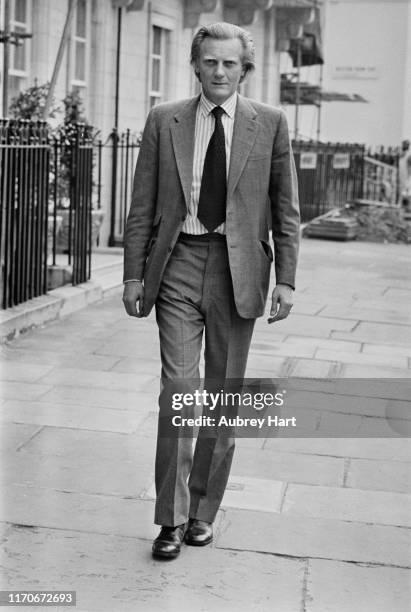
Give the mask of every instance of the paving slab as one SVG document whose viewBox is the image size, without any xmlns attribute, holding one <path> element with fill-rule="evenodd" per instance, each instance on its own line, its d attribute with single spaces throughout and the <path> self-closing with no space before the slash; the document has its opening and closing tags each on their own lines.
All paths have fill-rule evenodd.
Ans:
<svg viewBox="0 0 411 612">
<path fill-rule="evenodd" d="M 159 374 L 161 366 L 160 366 L 158 358 L 138 357 L 132 359 L 128 358 L 120 358 L 116 357 L 117 363 L 111 368 L 111 371 L 116 372 L 143 374 L 149 374 L 156 376 Z M 94 356 L 103 358 L 105 357 L 96 355 Z"/>
<path fill-rule="evenodd" d="M 52 389 L 52 386 L 38 383 L 28 383 L 19 381 L 3 381 L 0 387 L 0 395 L 1 399 L 15 399 L 28 400 L 40 398 Z"/>
<path fill-rule="evenodd" d="M 343 364 L 341 370 L 340 376 L 343 378 L 386 378 L 411 379 L 411 370 L 403 368 L 391 368 L 387 366 L 378 366 L 354 364 Z"/>
<path fill-rule="evenodd" d="M 20 450 L 25 453 L 43 455 L 50 455 L 70 457 L 74 460 L 81 458 L 96 461 L 110 457 L 113 462 L 134 461 L 137 466 L 139 454 L 150 451 L 155 442 L 146 437 L 137 435 L 103 431 L 83 430 L 79 429 L 45 426 L 34 436 L 24 444 L 22 444 Z"/>
<path fill-rule="evenodd" d="M 0 422 L 29 423 L 41 426 L 47 425 L 57 427 L 126 433 L 131 433 L 138 430 L 145 418 L 145 413 L 141 411 L 118 410 L 81 404 L 58 404 L 54 402 L 22 401 L 7 400 L 0 407 Z"/>
<path fill-rule="evenodd" d="M 318 313 L 322 317 L 329 317 L 347 319 L 353 319 L 359 321 L 402 324 L 411 325 L 411 315 L 404 307 L 400 309 L 392 308 L 392 300 L 390 304 L 386 303 L 386 308 L 375 308 L 374 305 L 366 304 L 359 305 L 358 302 L 350 305 L 345 306 L 337 305 L 327 306 Z"/>
<path fill-rule="evenodd" d="M 355 458 L 376 459 L 392 461 L 402 461 L 409 462 L 411 459 L 411 441 L 408 439 L 377 439 L 327 438 L 313 438 L 309 439 L 299 438 L 279 439 L 281 438 L 267 438 L 264 444 L 264 451 L 268 452 L 271 450 L 325 456 Z"/>
<path fill-rule="evenodd" d="M 330 337 L 331 332 L 335 332 L 339 329 L 339 333 L 348 333 L 356 327 L 358 321 L 340 319 L 336 318 L 304 315 L 297 315 L 291 314 L 287 319 L 277 322 L 278 332 L 284 334 L 289 334 L 305 336 L 317 336 L 325 338 Z"/>
<path fill-rule="evenodd" d="M 353 329 L 346 331 L 341 331 L 337 328 L 332 329 L 330 337 L 337 339 L 346 339 L 350 338 L 355 341 L 382 344 L 405 346 L 410 346 L 411 342 L 411 326 L 398 325 L 387 323 L 371 323 L 361 321 Z"/>
<path fill-rule="evenodd" d="M 289 484 L 286 491 L 281 513 L 303 517 L 315 517 L 369 523 L 411 527 L 411 495 L 382 491 L 374 491 L 332 487 L 314 486 L 299 484 Z"/>
<path fill-rule="evenodd" d="M 285 515 L 276 513 L 257 512 L 227 508 L 224 513 L 224 518 L 215 542 L 218 548 L 255 551 L 301 558 L 318 558 L 350 561 L 361 563 L 375 563 L 410 568 L 411 536 L 410 530 L 396 527 L 358 523 L 338 520 Z"/>
<path fill-rule="evenodd" d="M 77 337 L 79 338 L 59 335 L 47 335 L 45 334 L 41 335 L 36 333 L 37 330 L 19 337 L 14 340 L 14 347 L 19 348 L 30 349 L 39 351 L 44 350 L 48 351 L 53 350 L 63 351 L 72 353 L 74 350 L 80 352 L 92 352 L 98 349 L 101 345 L 101 341 L 97 339 Z"/>
<path fill-rule="evenodd" d="M 298 394 L 297 389 L 293 392 L 292 399 L 288 399 L 289 410 L 296 410 L 305 408 L 313 413 L 317 411 L 319 416 L 323 415 L 332 414 L 338 415 L 342 417 L 354 415 L 355 416 L 365 416 L 385 418 L 389 407 L 397 417 L 406 418 L 409 414 L 409 404 L 400 400 L 391 401 L 383 398 L 367 397 L 363 396 L 366 390 L 364 387 L 362 392 L 361 401 L 359 401 L 359 395 L 346 393 L 345 394 L 343 389 L 338 390 L 340 394 L 334 393 L 331 395 L 326 390 L 322 391 L 320 385 L 318 391 L 314 390 L 302 389 Z M 347 383 L 347 393 L 352 383 L 351 381 Z"/>
<path fill-rule="evenodd" d="M 46 365 L 57 367 L 61 366 L 66 368 L 70 368 L 98 370 L 109 370 L 121 360 L 117 357 L 113 357 L 83 353 L 79 353 L 74 349 L 70 352 L 62 352 L 59 350 L 45 350 L 39 351 L 24 349 L 20 349 L 8 346 L 1 351 L 2 355 L 6 361 L 2 363 L 2 368 L 6 367 L 9 368 L 12 361 L 14 366 L 19 366 L 23 372 L 27 364 Z M 24 363 L 24 368 L 20 365 Z"/>
<path fill-rule="evenodd" d="M 369 343 L 364 343 L 362 350 L 365 354 L 377 355 L 400 356 L 404 356 L 411 357 L 411 346 L 399 346 L 387 344 Z"/>
<path fill-rule="evenodd" d="M 33 382 L 38 380 L 52 370 L 52 366 L 48 365 L 42 365 L 35 363 L 25 363 L 23 368 L 20 363 L 15 363 L 8 361 L 1 363 L 0 370 L 0 381 L 10 381 Z"/>
<path fill-rule="evenodd" d="M 249 355 L 249 359 L 254 358 L 255 355 L 270 357 L 271 359 L 279 355 L 281 356 L 302 357 L 313 357 L 316 349 L 316 347 L 308 345 L 300 345 L 296 343 L 290 343 L 286 340 L 279 342 L 257 341 L 251 344 Z"/>
<path fill-rule="evenodd" d="M 343 458 L 339 458 L 311 455 L 306 455 L 283 452 L 270 451 L 268 459 L 266 451 L 242 447 L 235 450 L 231 472 L 232 476 L 253 476 L 257 474 L 262 478 L 291 482 L 340 486 L 343 482 L 345 462 Z"/>
<path fill-rule="evenodd" d="M 382 354 L 377 354 L 348 352 L 328 350 L 319 348 L 315 353 L 315 359 L 337 361 L 350 364 L 358 364 L 368 366 L 387 366 L 394 368 L 408 369 L 408 363 L 407 356 L 396 355 L 390 354 L 386 355 Z"/>
<path fill-rule="evenodd" d="M 321 414 L 321 420 L 315 433 L 319 436 L 323 436 L 336 437 L 345 436 L 365 438 L 392 437 L 403 437 L 411 434 L 411 423 L 408 419 L 403 420 L 390 418 L 386 414 L 380 417 L 374 417 L 359 415 L 350 415 L 323 411 Z"/>
<path fill-rule="evenodd" d="M 1 452 L 10 452 L 20 448 L 20 447 L 26 443 L 41 430 L 41 426 L 34 424 L 20 423 L 4 422 L 0 428 L 0 448 Z"/>
<path fill-rule="evenodd" d="M 295 377 L 324 378 L 328 378 L 337 376 L 339 371 L 337 361 L 314 359 L 316 360 L 310 359 L 297 358 L 293 363 L 289 370 L 288 375 Z"/>
<path fill-rule="evenodd" d="M 152 334 L 148 334 L 147 340 L 142 339 L 138 342 L 133 341 L 125 342 L 120 342 L 115 338 L 111 341 L 100 343 L 99 346 L 94 348 L 94 353 L 100 355 L 135 358 L 141 358 L 160 359 L 160 350 L 158 345 L 153 340 Z"/>
<path fill-rule="evenodd" d="M 249 376 L 248 372 L 251 370 L 256 371 L 263 371 L 272 372 L 271 376 L 281 376 L 280 372 L 282 372 L 286 363 L 286 356 L 270 355 L 263 355 L 254 353 L 249 355 L 247 366 L 246 376 Z"/>
<path fill-rule="evenodd" d="M 330 338 L 325 338 L 306 336 L 306 337 L 290 334 L 285 338 L 284 343 L 291 347 L 313 347 L 314 349 L 321 348 L 334 351 L 355 352 L 360 352 L 362 345 L 360 342 L 349 340 L 338 340 Z"/>
<path fill-rule="evenodd" d="M 22 484 L 6 484 L 3 488 L 0 506 L 0 521 L 22 525 L 45 527 L 57 529 L 68 529 L 90 533 L 103 533 L 116 536 L 124 536 L 151 540 L 158 535 L 158 528 L 153 524 L 154 510 L 154 502 L 148 500 L 123 498 L 112 495 L 90 494 L 63 491 Z"/>
<path fill-rule="evenodd" d="M 207 612 L 263 610 L 279 609 L 283 612 L 295 612 L 301 607 L 305 562 L 246 552 L 218 550 L 207 547 L 203 549 L 184 547 L 177 562 L 160 562 L 152 559 L 147 543 L 131 538 L 43 529 L 34 530 L 13 528 L 8 536 L 2 562 L 3 568 L 2 589 L 33 588 L 33 584 L 43 588 L 73 589 L 77 591 L 77 610 L 90 612 L 107 610 L 111 612 L 146 610 L 150 612 L 182 612 L 192 610 Z"/>
<path fill-rule="evenodd" d="M 153 385 L 153 392 L 149 394 L 148 390 L 143 392 L 106 389 L 70 386 L 60 386 L 58 387 L 42 386 L 47 390 L 40 393 L 42 401 L 69 404 L 75 403 L 98 406 L 102 406 L 118 410 L 140 410 L 144 412 L 152 408 L 157 405 L 157 399 L 160 383 L 156 381 Z M 31 399 L 30 394 L 22 394 L 22 399 Z M 16 393 L 17 397 L 13 397 L 13 399 L 20 399 L 18 393 Z M 8 397 L 13 396 L 9 392 Z"/>
<path fill-rule="evenodd" d="M 134 498 L 141 497 L 153 482 L 154 472 L 154 454 L 155 448 L 153 443 L 151 455 L 149 449 L 145 449 L 144 456 L 140 452 L 138 461 L 126 460 L 115 462 L 109 457 L 99 457 L 98 461 L 92 461 L 87 457 L 77 457 L 75 462 L 68 455 L 39 455 L 22 452 L 0 452 L 0 459 L 1 463 L 0 474 L 1 486 L 17 484 L 45 489 L 53 489 L 69 493 L 79 493 Z"/>
<path fill-rule="evenodd" d="M 409 612 L 411 597 L 411 574 L 409 570 L 387 567 L 364 567 L 354 564 L 340 563 L 315 560 L 310 560 L 308 571 L 307 588 L 304 608 L 306 612 L 361 612 Z"/>
<path fill-rule="evenodd" d="M 116 372 L 84 370 L 72 368 L 55 368 L 51 372 L 44 375 L 40 381 L 51 386 L 56 386 L 95 387 L 99 389 L 122 390 L 128 391 L 130 389 L 137 391 L 141 390 L 154 381 L 154 377 L 147 374 L 131 374 Z"/>
<path fill-rule="evenodd" d="M 352 459 L 348 462 L 346 477 L 346 486 L 357 489 L 363 489 L 390 491 L 401 493 L 411 493 L 411 463 L 398 461 L 392 462 L 376 460 L 356 459 Z"/>
</svg>

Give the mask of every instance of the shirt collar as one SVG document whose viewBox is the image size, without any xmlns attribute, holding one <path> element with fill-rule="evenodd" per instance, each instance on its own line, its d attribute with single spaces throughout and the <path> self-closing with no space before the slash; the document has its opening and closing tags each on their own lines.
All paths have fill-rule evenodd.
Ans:
<svg viewBox="0 0 411 612">
<path fill-rule="evenodd" d="M 237 101 L 237 92 L 234 92 L 225 102 L 220 105 L 224 110 L 227 115 L 232 119 L 234 119 Z M 217 105 L 209 100 L 203 93 L 201 93 L 199 105 L 201 111 L 204 116 L 208 116 L 211 112 Z"/>
</svg>

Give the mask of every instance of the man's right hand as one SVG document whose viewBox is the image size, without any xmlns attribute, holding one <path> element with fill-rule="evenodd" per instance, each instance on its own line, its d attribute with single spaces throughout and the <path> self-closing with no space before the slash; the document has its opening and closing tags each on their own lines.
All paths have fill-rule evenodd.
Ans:
<svg viewBox="0 0 411 612">
<path fill-rule="evenodd" d="M 144 294 L 144 289 L 143 285 L 141 281 L 131 281 L 124 284 L 123 301 L 126 311 L 129 316 L 139 317 L 143 316 L 142 312 L 143 308 Z M 138 303 L 138 309 L 137 306 L 137 301 Z"/>
</svg>

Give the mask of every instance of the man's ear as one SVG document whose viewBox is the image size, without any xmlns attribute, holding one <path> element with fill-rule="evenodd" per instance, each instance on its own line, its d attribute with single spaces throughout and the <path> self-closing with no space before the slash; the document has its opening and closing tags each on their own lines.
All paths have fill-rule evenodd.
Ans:
<svg viewBox="0 0 411 612">
<path fill-rule="evenodd" d="M 194 72 L 195 75 L 200 82 L 201 84 L 200 76 L 200 72 L 198 66 L 198 60 L 194 63 L 192 63 L 192 65 Z"/>
<path fill-rule="evenodd" d="M 248 71 L 246 68 L 243 68 L 243 70 L 239 81 L 240 85 L 245 79 L 247 75 Z"/>
</svg>

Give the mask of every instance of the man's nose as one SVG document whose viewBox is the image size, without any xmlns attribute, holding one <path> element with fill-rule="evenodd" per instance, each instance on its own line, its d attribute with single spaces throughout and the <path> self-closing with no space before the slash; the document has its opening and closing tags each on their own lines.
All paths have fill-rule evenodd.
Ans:
<svg viewBox="0 0 411 612">
<path fill-rule="evenodd" d="M 223 78 L 225 74 L 224 69 L 223 63 L 221 62 L 219 62 L 216 66 L 215 72 L 215 76 L 219 78 Z"/>
</svg>

